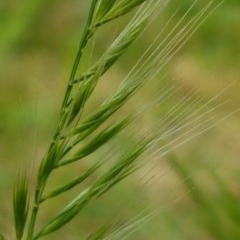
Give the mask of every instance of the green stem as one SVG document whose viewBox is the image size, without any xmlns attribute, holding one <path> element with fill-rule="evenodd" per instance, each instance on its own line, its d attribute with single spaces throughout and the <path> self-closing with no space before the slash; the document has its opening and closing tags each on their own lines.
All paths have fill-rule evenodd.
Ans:
<svg viewBox="0 0 240 240">
<path fill-rule="evenodd" d="M 92 28 L 92 22 L 94 13 L 98 0 L 93 0 L 90 10 L 87 22 L 81 39 L 78 50 L 73 66 L 67 88 L 62 105 L 62 111 L 64 111 L 64 110 L 67 105 L 68 99 L 71 92 L 74 84 L 73 84 L 80 61 L 82 57 L 83 52 L 87 43 L 94 33 L 95 29 Z"/>
<path fill-rule="evenodd" d="M 38 182 L 36 187 L 35 194 L 35 198 L 34 205 L 32 211 L 31 217 L 29 225 L 27 240 L 33 240 L 33 237 L 34 231 L 37 215 L 39 209 L 40 201 L 39 202 L 39 197 L 41 194 L 40 190 L 41 188 L 39 185 L 39 182 Z M 45 183 L 42 188 L 43 189 L 44 189 Z"/>
<path fill-rule="evenodd" d="M 75 77 L 81 58 L 86 45 L 88 41 L 92 36 L 94 33 L 95 29 L 92 29 L 91 27 L 94 13 L 98 0 L 93 0 L 91 6 L 88 18 L 84 32 L 80 42 L 79 48 L 74 62 L 69 81 L 62 105 L 62 106 L 58 128 L 53 138 L 54 143 L 57 139 L 62 128 L 64 128 L 65 123 L 64 119 L 67 119 L 63 116 L 67 113 L 64 112 L 66 107 L 67 107 L 69 96 L 71 92 L 73 87 L 72 83 Z M 31 219 L 30 220 L 27 238 L 27 240 L 33 240 L 34 238 L 34 230 L 38 212 L 41 203 L 41 199 L 43 192 L 45 188 L 47 179 L 40 186 L 39 182 L 38 182 L 36 187 L 34 205 L 32 209 Z M 53 143 L 51 143 L 50 148 L 52 147 Z"/>
<path fill-rule="evenodd" d="M 29 226 L 29 230 L 27 240 L 32 240 L 33 238 L 34 229 L 37 215 L 39 207 L 39 204 L 35 205 L 34 206 L 32 212 L 31 218 Z"/>
</svg>

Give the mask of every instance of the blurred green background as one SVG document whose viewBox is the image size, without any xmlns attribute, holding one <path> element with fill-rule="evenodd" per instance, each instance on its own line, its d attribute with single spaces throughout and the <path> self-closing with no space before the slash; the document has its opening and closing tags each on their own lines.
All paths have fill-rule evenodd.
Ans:
<svg viewBox="0 0 240 240">
<path fill-rule="evenodd" d="M 12 230 L 11 196 L 14 179 L 19 166 L 28 165 L 33 176 L 40 160 L 46 150 L 54 130 L 62 98 L 86 17 L 90 1 L 9 0 L 0 2 L 0 194 L 0 230 L 10 234 Z M 215 126 L 202 135 L 176 150 L 155 165 L 151 163 L 135 175 L 89 207 L 73 222 L 60 231 L 61 237 L 71 235 L 71 239 L 78 239 L 97 227 L 111 220 L 125 222 L 148 206 L 167 206 L 160 214 L 147 224 L 138 229 L 129 239 L 174 239 L 178 240 L 193 239 L 235 239 L 240 239 L 240 167 L 239 163 L 240 145 L 240 114 L 236 113 L 225 121 Z M 158 84 L 155 89 L 149 88 L 144 89 L 146 97 L 163 84 L 181 86 L 181 91 L 163 104 L 161 111 L 177 104 L 187 93 L 194 89 L 199 89 L 199 94 L 204 96 L 205 102 L 230 84 L 234 83 L 217 99 L 219 103 L 229 99 L 233 99 L 214 113 L 220 119 L 240 107 L 240 4 L 239 0 L 227 0 L 211 15 L 164 69 L 163 72 L 168 74 L 167 80 Z M 119 82 L 136 58 L 134 54 L 152 42 L 152 34 L 146 34 L 133 48 L 130 54 L 107 75 L 109 79 Z M 193 1 L 189 0 L 171 2 L 151 28 L 152 33 L 159 31 L 176 10 L 178 10 L 171 25 L 178 22 Z M 100 36 L 96 43 L 94 55 L 98 56 L 106 44 L 113 39 L 112 33 L 121 25 L 117 23 L 106 29 L 107 33 Z M 104 99 L 114 83 L 105 83 L 98 91 L 93 101 L 93 105 Z M 154 125 L 159 117 L 159 112 L 154 112 L 143 124 Z M 137 180 L 144 178 L 146 170 L 153 179 L 152 184 L 139 184 Z M 52 211 L 51 206 L 46 206 L 42 218 L 43 223 Z M 199 0 L 192 13 L 197 13 L 207 1 Z M 129 108 L 135 110 L 143 100 L 139 97 L 139 101 L 131 102 Z M 45 239 L 59 239 L 56 233 Z M 61 201 L 54 205 L 61 206 Z M 152 164 L 156 170 L 153 174 Z"/>
</svg>

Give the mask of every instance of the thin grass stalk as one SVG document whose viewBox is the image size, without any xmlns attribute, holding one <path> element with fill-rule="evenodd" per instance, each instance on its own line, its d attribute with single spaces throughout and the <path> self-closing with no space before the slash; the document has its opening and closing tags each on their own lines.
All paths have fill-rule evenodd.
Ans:
<svg viewBox="0 0 240 240">
<path fill-rule="evenodd" d="M 76 57 L 73 66 L 70 77 L 70 79 L 64 98 L 62 105 L 62 112 L 60 115 L 60 122 L 58 126 L 58 128 L 54 137 L 53 143 L 51 144 L 50 149 L 50 151 L 53 146 L 55 141 L 59 134 L 60 131 L 65 123 L 61 121 L 63 120 L 66 113 L 66 106 L 68 98 L 71 92 L 73 86 L 72 86 L 71 82 L 75 77 L 79 63 L 81 59 L 83 52 L 84 49 L 88 41 L 92 35 L 93 34 L 92 29 L 90 29 L 91 24 L 93 16 L 98 0 L 93 0 L 91 5 L 88 19 L 85 28 Z M 35 224 L 39 207 L 41 196 L 46 183 L 46 180 L 41 186 L 36 186 L 35 198 L 34 202 L 35 201 L 30 221 L 28 235 L 28 240 L 32 240 L 34 232 Z"/>
<path fill-rule="evenodd" d="M 80 61 L 85 47 L 88 41 L 96 30 L 91 28 L 91 25 L 94 14 L 95 9 L 98 1 L 94 0 L 91 6 L 88 20 L 81 40 L 80 45 L 74 64 L 70 77 L 70 80 L 66 92 L 62 105 L 62 110 L 60 115 L 60 119 L 58 127 L 53 139 L 53 141 L 50 146 L 48 153 L 42 163 L 39 170 L 38 177 L 37 185 L 36 187 L 34 204 L 30 221 L 28 235 L 27 239 L 30 240 L 33 238 L 34 230 L 38 211 L 42 196 L 48 177 L 50 174 L 59 158 L 61 158 L 63 149 L 68 145 L 66 141 L 59 142 L 59 134 L 66 124 L 67 109 L 69 105 L 68 99 L 71 93 L 73 86 L 71 83 L 72 80 L 74 80 L 78 66 Z"/>
<path fill-rule="evenodd" d="M 62 105 L 63 113 L 65 110 L 65 108 L 67 104 L 67 101 L 71 92 L 73 86 L 71 83 L 74 79 L 76 75 L 77 70 L 85 47 L 87 43 L 94 33 L 95 29 L 93 29 L 92 30 L 91 25 L 96 7 L 99 0 L 93 0 L 90 8 L 90 12 L 89 13 L 87 22 L 82 36 L 77 54 L 74 62 L 73 67 L 71 72 L 69 81 Z"/>
</svg>

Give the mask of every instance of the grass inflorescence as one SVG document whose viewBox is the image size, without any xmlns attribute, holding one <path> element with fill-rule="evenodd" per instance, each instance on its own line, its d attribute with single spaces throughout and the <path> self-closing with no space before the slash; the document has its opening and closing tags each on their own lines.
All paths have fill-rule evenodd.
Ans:
<svg viewBox="0 0 240 240">
<path fill-rule="evenodd" d="M 210 109 L 209 104 L 213 102 L 222 94 L 218 94 L 208 101 L 198 95 L 197 91 L 191 91 L 180 101 L 162 114 L 153 131 L 149 128 L 139 130 L 136 126 L 138 121 L 149 111 L 159 106 L 179 90 L 175 87 L 169 87 L 154 97 L 151 103 L 146 104 L 134 113 L 119 114 L 116 121 L 115 115 L 126 105 L 149 83 L 159 81 L 159 75 L 164 67 L 180 49 L 205 20 L 219 5 L 211 1 L 189 20 L 188 16 L 194 7 L 196 2 L 191 5 L 175 26 L 166 31 L 175 15 L 173 14 L 167 23 L 161 25 L 159 31 L 154 37 L 151 44 L 145 49 L 141 51 L 140 57 L 131 68 L 118 87 L 98 106 L 86 114 L 87 105 L 103 77 L 119 60 L 126 52 L 152 25 L 168 2 L 161 0 L 92 0 L 89 7 L 89 11 L 62 103 L 58 120 L 54 134 L 48 149 L 40 163 L 36 176 L 36 185 L 33 190 L 29 190 L 27 172 L 20 173 L 15 185 L 13 196 L 14 222 L 16 239 L 37 240 L 62 228 L 76 217 L 92 202 L 106 193 L 120 182 L 142 167 L 145 163 L 145 159 L 159 158 L 170 153 L 175 149 L 190 141 L 225 119 L 218 119 L 212 114 L 222 104 L 216 104 Z M 49 181 L 55 173 L 72 165 L 99 154 L 99 150 L 109 145 L 108 149 L 111 153 L 111 142 L 117 139 L 125 131 L 131 136 L 137 132 L 138 137 L 127 141 L 123 147 L 123 151 L 113 161 L 109 160 L 109 155 L 93 164 L 90 160 L 88 169 L 69 179 L 64 179 L 59 186 L 48 188 Z M 90 234 L 87 239 L 122 239 L 160 213 L 165 207 L 154 207 L 144 211 L 128 222 L 113 230 L 111 224 L 106 224 Z M 112 42 L 96 61 L 90 61 L 89 65 L 83 69 L 82 64 L 89 45 L 96 44 L 93 39 L 100 29 L 117 20 L 123 19 L 128 15 L 132 16 L 128 23 L 119 30 Z M 51 199 L 51 204 L 64 194 L 81 185 L 83 189 L 53 216 L 43 224 L 39 224 L 39 215 L 43 205 Z M 195 183 L 188 175 L 184 168 L 179 164 L 174 155 L 169 155 L 169 163 L 183 181 L 188 189 L 197 188 Z M 201 193 L 196 190 L 192 197 L 203 209 L 209 207 Z M 85 182 L 91 178 L 95 179 L 86 186 Z M 93 178 L 93 176 L 100 168 L 102 172 Z M 144 155 L 148 156 L 143 160 Z"/>
</svg>

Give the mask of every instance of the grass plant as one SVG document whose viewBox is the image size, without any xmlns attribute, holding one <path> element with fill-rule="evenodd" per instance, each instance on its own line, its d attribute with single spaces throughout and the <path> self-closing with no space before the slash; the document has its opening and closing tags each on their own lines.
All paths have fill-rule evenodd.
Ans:
<svg viewBox="0 0 240 240">
<path fill-rule="evenodd" d="M 172 23 L 173 15 L 166 24 L 161 25 L 151 44 L 142 51 L 139 58 L 117 88 L 100 104 L 89 111 L 88 104 L 105 74 L 113 67 L 126 52 L 144 33 L 148 31 L 168 2 L 161 0 L 92 0 L 89 4 L 89 12 L 64 95 L 55 131 L 48 149 L 41 161 L 35 177 L 36 184 L 33 190 L 27 173 L 29 170 L 22 167 L 15 184 L 13 196 L 14 223 L 16 239 L 37 240 L 55 232 L 62 228 L 83 212 L 93 201 L 100 198 L 124 179 L 128 177 L 145 165 L 146 161 L 168 155 L 169 163 L 179 176 L 188 189 L 195 189 L 190 195 L 195 202 L 205 211 L 212 211 L 211 225 L 207 225 L 214 236 L 218 236 L 218 239 L 226 239 L 227 231 L 223 234 L 217 231 L 217 225 L 218 216 L 213 206 L 208 203 L 204 195 L 198 188 L 183 166 L 179 164 L 174 155 L 169 155 L 173 150 L 194 139 L 231 115 L 219 120 L 212 114 L 225 103 L 217 104 L 215 101 L 226 89 L 209 100 L 205 100 L 197 91 L 191 91 L 175 105 L 162 112 L 162 116 L 154 128 L 139 129 L 138 121 L 154 108 L 158 108 L 163 102 L 167 102 L 178 91 L 177 87 L 170 86 L 154 96 L 152 101 L 134 113 L 120 112 L 149 83 L 155 86 L 160 77 L 164 78 L 161 72 L 163 68 L 181 48 L 205 20 L 220 5 L 211 1 L 202 7 L 200 11 L 190 18 L 193 9 L 197 2 L 192 3 L 177 24 L 168 30 Z M 167 206 L 154 206 L 144 210 L 128 222 L 117 227 L 110 223 L 100 226 L 85 239 L 91 240 L 104 239 L 123 239 L 155 217 Z M 95 37 L 102 28 L 107 28 L 113 21 L 124 21 L 126 17 L 130 19 L 115 35 L 112 42 L 95 62 L 92 56 L 97 45 Z M 56 204 L 59 198 L 76 188 L 79 189 L 78 193 L 63 207 L 44 223 L 38 219 L 44 204 Z M 79 173 L 71 179 L 63 179 L 59 186 L 49 184 L 59 171 L 66 171 L 80 165 L 84 161 L 88 161 L 87 169 Z M 239 220 L 239 214 L 235 214 L 231 206 L 227 204 L 226 213 L 235 225 Z M 231 202 L 237 205 L 235 200 L 216 176 L 218 182 L 227 200 L 222 203 Z M 106 152 L 114 152 L 111 144 L 115 141 L 120 143 L 125 142 L 116 150 L 117 156 L 112 159 Z M 240 235 L 239 231 L 235 227 L 231 239 L 237 239 Z M 93 156 L 100 158 L 96 162 L 92 161 Z M 128 132 L 127 138 L 122 136 L 122 132 Z M 106 150 L 101 158 L 101 149 Z M 1 234 L 0 239 L 5 239 Z M 213 103 L 214 107 L 208 107 Z"/>
</svg>

